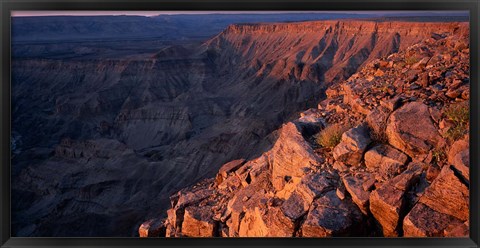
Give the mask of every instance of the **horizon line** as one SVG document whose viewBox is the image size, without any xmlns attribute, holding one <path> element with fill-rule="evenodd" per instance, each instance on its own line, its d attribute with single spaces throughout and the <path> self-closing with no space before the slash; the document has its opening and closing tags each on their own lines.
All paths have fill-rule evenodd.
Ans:
<svg viewBox="0 0 480 248">
<path fill-rule="evenodd" d="M 55 16 L 59 17 L 63 16 L 67 17 L 72 16 L 135 16 L 154 17 L 164 15 L 170 16 L 173 15 L 194 15 L 229 14 L 233 15 L 252 14 L 259 14 L 263 15 L 274 14 L 340 14 L 363 15 L 379 15 L 379 16 L 395 14 L 409 14 L 420 13 L 423 15 L 435 15 L 448 14 L 450 15 L 455 14 L 468 16 L 470 12 L 458 10 L 444 11 L 426 11 L 422 10 L 404 11 L 358 11 L 312 11 L 308 10 L 304 11 L 85 11 L 79 10 L 81 11 L 11 11 L 11 17 L 42 17 Z"/>
</svg>

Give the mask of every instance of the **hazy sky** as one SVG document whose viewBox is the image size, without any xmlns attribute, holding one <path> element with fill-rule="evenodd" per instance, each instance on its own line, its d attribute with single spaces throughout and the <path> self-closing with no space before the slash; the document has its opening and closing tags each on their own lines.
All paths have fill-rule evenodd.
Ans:
<svg viewBox="0 0 480 248">
<path fill-rule="evenodd" d="M 234 14 L 242 14 L 246 13 L 249 14 L 256 13 L 261 14 L 284 13 L 338 13 L 361 14 L 404 14 L 408 13 L 425 14 L 436 14 L 440 15 L 444 14 L 453 15 L 451 14 L 468 15 L 468 11 L 12 11 L 10 15 L 15 16 L 66 16 L 83 16 L 106 15 L 124 15 L 147 16 L 165 15 L 184 14 L 213 14 L 217 13 Z"/>
</svg>

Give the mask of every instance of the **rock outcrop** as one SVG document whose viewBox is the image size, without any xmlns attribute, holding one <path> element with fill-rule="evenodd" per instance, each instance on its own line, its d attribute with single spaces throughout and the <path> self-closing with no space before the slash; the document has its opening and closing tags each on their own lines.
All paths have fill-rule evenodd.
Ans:
<svg viewBox="0 0 480 248">
<path fill-rule="evenodd" d="M 462 84 L 468 87 L 468 66 L 464 63 L 469 51 L 460 45 L 466 34 L 459 31 L 434 38 L 428 38 L 402 51 L 366 64 L 364 68 L 345 81 L 331 86 L 327 91 L 328 98 L 318 104 L 318 109 L 311 109 L 300 114 L 300 118 L 283 125 L 277 132 L 278 137 L 272 149 L 255 159 L 233 161 L 223 166 L 217 176 L 217 183 L 196 186 L 213 191 L 211 195 L 194 205 L 208 205 L 217 202 L 203 211 L 214 213 L 212 219 L 218 222 L 214 236 L 243 237 L 275 236 L 284 237 L 380 236 L 395 237 L 399 236 L 416 237 L 449 236 L 462 237 L 468 235 L 468 166 L 468 137 L 448 136 L 440 123 L 449 121 L 449 108 L 464 100 L 460 94 L 454 99 L 448 96 L 448 90 L 433 92 L 432 84 L 449 89 L 454 81 L 443 77 L 461 78 Z M 321 130 L 332 124 L 351 126 L 342 133 L 338 144 L 333 148 L 323 147 L 315 142 L 316 137 L 322 134 Z M 246 32 L 242 26 L 233 26 L 228 30 L 229 34 Z M 176 220 L 169 216 L 165 222 L 166 229 L 172 229 Z M 432 59 L 420 59 L 415 62 L 409 61 L 408 56 L 427 56 Z M 166 236 L 180 236 L 185 235 L 180 229 Z M 251 32 L 265 32 L 261 27 L 255 27 Z M 452 56 L 460 63 L 451 64 Z M 464 125 L 463 133 L 468 131 L 468 125 Z M 272 30 L 282 29 L 271 25 Z"/>
</svg>

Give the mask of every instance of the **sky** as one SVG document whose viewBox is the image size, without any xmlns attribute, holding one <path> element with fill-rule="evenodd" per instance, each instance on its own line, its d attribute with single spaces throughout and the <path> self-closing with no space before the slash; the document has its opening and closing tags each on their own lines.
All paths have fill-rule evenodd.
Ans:
<svg viewBox="0 0 480 248">
<path fill-rule="evenodd" d="M 123 15 L 146 16 L 168 15 L 185 14 L 250 14 L 254 13 L 261 14 L 290 13 L 337 13 L 360 14 L 403 14 L 408 13 L 425 14 L 427 13 L 440 15 L 449 13 L 449 15 L 454 14 L 465 15 L 469 13 L 465 11 L 12 11 L 10 15 L 14 17 L 27 16 L 85 16 L 108 15 Z"/>
</svg>

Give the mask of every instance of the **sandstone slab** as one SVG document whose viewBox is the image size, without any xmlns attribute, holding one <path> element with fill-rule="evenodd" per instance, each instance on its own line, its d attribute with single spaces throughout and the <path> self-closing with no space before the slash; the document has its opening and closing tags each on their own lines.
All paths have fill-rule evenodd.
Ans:
<svg viewBox="0 0 480 248">
<path fill-rule="evenodd" d="M 469 218 L 469 188 L 455 175 L 453 170 L 448 166 L 444 166 L 437 177 L 425 191 L 419 201 L 434 210 L 438 212 L 453 216 L 463 221 L 467 221 Z"/>
<path fill-rule="evenodd" d="M 370 175 L 366 176 L 360 176 L 360 174 L 357 178 L 357 176 L 347 176 L 342 178 L 342 180 L 345 186 L 345 188 L 349 193 L 351 196 L 353 201 L 365 215 L 368 215 L 369 211 L 369 204 L 370 192 L 365 190 L 364 191 L 363 183 L 368 180 L 372 177 Z"/>
<path fill-rule="evenodd" d="M 405 237 L 440 237 L 444 236 L 444 230 L 450 225 L 459 225 L 463 224 L 463 222 L 452 216 L 438 212 L 419 202 L 408 214 L 405 218 L 403 222 L 403 229 Z"/>
<path fill-rule="evenodd" d="M 363 158 L 363 154 L 367 147 L 371 141 L 366 125 L 360 125 L 347 131 L 342 135 L 341 142 L 334 148 L 333 153 L 335 160 L 354 166 L 358 166 Z"/>
<path fill-rule="evenodd" d="M 386 133 L 389 143 L 396 148 L 404 152 L 411 157 L 414 157 L 428 154 L 431 149 L 440 147 L 444 144 L 444 140 L 441 137 L 432 120 L 427 106 L 420 102 L 410 102 L 393 112 L 390 116 L 387 124 Z"/>
<path fill-rule="evenodd" d="M 421 172 L 421 167 L 413 167 L 383 184 L 382 186 L 370 194 L 370 210 L 372 214 L 382 227 L 383 235 L 387 237 L 395 237 L 401 235 L 401 221 L 405 215 L 406 205 L 406 200 L 404 197 L 406 192 L 419 177 Z"/>
<path fill-rule="evenodd" d="M 213 212 L 210 206 L 190 206 L 185 209 L 185 213 L 182 226 L 182 234 L 189 237 L 210 237 L 214 236 L 216 228 L 217 223 L 213 219 Z"/>
<path fill-rule="evenodd" d="M 408 159 L 408 158 L 405 154 L 394 148 L 389 145 L 382 144 L 376 146 L 365 153 L 365 164 L 370 170 L 378 172 L 384 178 L 389 179 L 398 174 L 405 169 L 405 165 Z"/>
<path fill-rule="evenodd" d="M 362 215 L 357 206 L 346 198 L 342 201 L 336 194 L 334 190 L 328 192 L 323 196 L 314 201 L 311 209 L 308 214 L 304 223 L 301 228 L 303 237 L 322 237 L 345 236 L 351 236 L 360 231 L 359 229 L 362 221 Z"/>
</svg>

